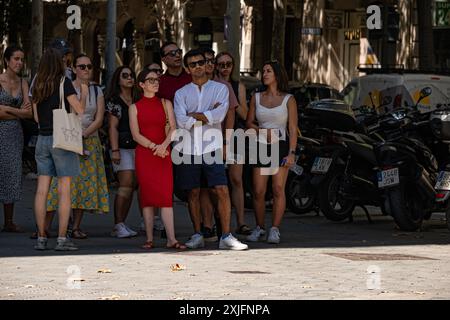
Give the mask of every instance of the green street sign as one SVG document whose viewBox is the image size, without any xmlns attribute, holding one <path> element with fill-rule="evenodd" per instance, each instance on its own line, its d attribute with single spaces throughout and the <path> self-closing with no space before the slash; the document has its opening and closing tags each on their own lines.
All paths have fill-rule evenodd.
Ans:
<svg viewBox="0 0 450 320">
<path fill-rule="evenodd" d="M 440 2 L 436 1 L 435 4 L 435 26 L 438 27 L 450 27 L 450 2 Z"/>
</svg>

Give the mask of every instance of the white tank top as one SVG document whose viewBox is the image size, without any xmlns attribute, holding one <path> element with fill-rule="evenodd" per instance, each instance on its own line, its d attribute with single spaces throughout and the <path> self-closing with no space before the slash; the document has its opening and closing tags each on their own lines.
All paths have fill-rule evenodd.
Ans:
<svg viewBox="0 0 450 320">
<path fill-rule="evenodd" d="M 269 108 L 261 105 L 260 102 L 260 92 L 257 92 L 255 96 L 256 102 L 256 119 L 258 122 L 260 128 L 269 129 L 276 129 L 280 130 L 281 135 L 280 140 L 286 140 L 286 134 L 288 123 L 288 112 L 287 103 L 289 99 L 292 95 L 288 93 L 284 98 L 282 102 L 279 106 Z"/>
</svg>

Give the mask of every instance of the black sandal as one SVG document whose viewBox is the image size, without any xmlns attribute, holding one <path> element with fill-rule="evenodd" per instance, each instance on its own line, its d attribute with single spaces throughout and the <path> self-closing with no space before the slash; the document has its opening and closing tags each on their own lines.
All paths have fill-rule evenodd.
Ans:
<svg viewBox="0 0 450 320">
<path fill-rule="evenodd" d="M 237 234 L 244 235 L 250 235 L 252 231 L 248 226 L 244 224 L 245 225 L 241 225 L 236 231 Z"/>
</svg>

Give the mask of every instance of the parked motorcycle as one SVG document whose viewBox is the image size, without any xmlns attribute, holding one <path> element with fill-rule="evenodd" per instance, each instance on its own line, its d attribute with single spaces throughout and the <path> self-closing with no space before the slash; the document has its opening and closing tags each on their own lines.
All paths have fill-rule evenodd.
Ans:
<svg viewBox="0 0 450 320">
<path fill-rule="evenodd" d="M 311 171 L 314 175 L 311 183 L 317 188 L 319 207 L 327 219 L 334 221 L 340 221 L 350 218 L 356 205 L 360 206 L 373 205 L 381 207 L 385 214 L 389 211 L 384 194 L 378 191 L 376 176 L 377 163 L 373 149 L 373 145 L 384 141 L 382 135 L 378 133 L 379 128 L 376 124 L 377 115 L 372 112 L 366 112 L 361 116 L 368 121 L 357 120 L 350 106 L 338 101 L 323 101 L 311 105 L 311 111 L 319 116 L 319 125 L 325 127 L 315 131 L 321 135 L 323 145 L 312 166 Z"/>
<path fill-rule="evenodd" d="M 449 150 L 450 142 L 450 105 L 441 105 L 434 111 L 432 113 L 430 117 L 430 127 L 434 137 L 439 140 L 435 148 L 435 152 L 438 162 L 440 171 L 438 175 L 435 187 L 436 195 L 436 201 L 446 213 L 446 217 L 447 225 L 450 231 L 450 154 Z"/>
<path fill-rule="evenodd" d="M 292 168 L 291 166 L 288 176 L 286 186 L 286 204 L 290 211 L 296 214 L 304 214 L 312 211 L 317 205 L 317 193 L 315 188 L 311 184 L 312 175 L 310 171 L 316 155 L 320 146 L 320 142 L 318 140 L 302 136 L 298 136 L 296 164 Z"/>
<path fill-rule="evenodd" d="M 442 205 L 435 201 L 437 192 L 434 187 L 438 177 L 438 164 L 431 150 L 416 133 L 421 128 L 429 125 L 429 120 L 417 111 L 417 104 L 424 98 L 431 94 L 431 88 L 427 87 L 420 92 L 420 97 L 416 105 L 412 108 L 395 110 L 384 119 L 381 124 L 388 136 L 385 143 L 379 145 L 374 149 L 380 169 L 378 173 L 378 187 L 383 189 L 389 201 L 390 211 L 399 228 L 406 231 L 415 231 L 421 226 L 423 219 L 429 218 L 432 212 L 441 209 Z"/>
</svg>

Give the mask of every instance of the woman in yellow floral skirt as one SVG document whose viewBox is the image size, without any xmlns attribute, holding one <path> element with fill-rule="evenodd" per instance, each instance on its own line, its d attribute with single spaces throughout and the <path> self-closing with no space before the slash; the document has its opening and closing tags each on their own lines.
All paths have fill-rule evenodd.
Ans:
<svg viewBox="0 0 450 320">
<path fill-rule="evenodd" d="M 81 231 L 80 226 L 84 211 L 99 213 L 105 213 L 109 212 L 109 194 L 103 158 L 102 146 L 98 134 L 98 129 L 102 126 L 105 109 L 105 101 L 101 88 L 90 83 L 89 88 L 89 93 L 86 103 L 86 109 L 84 113 L 81 117 L 83 132 L 84 156 L 80 156 L 80 175 L 72 179 L 71 187 L 71 191 L 73 215 L 72 238 L 79 239 L 86 239 L 88 235 Z M 81 83 L 89 84 L 93 67 L 90 58 L 82 54 L 75 58 L 73 64 L 76 79 L 72 82 L 78 94 Z M 57 190 L 56 181 L 53 179 L 51 191 L 48 196 L 47 211 L 53 211 L 57 209 Z"/>
</svg>

